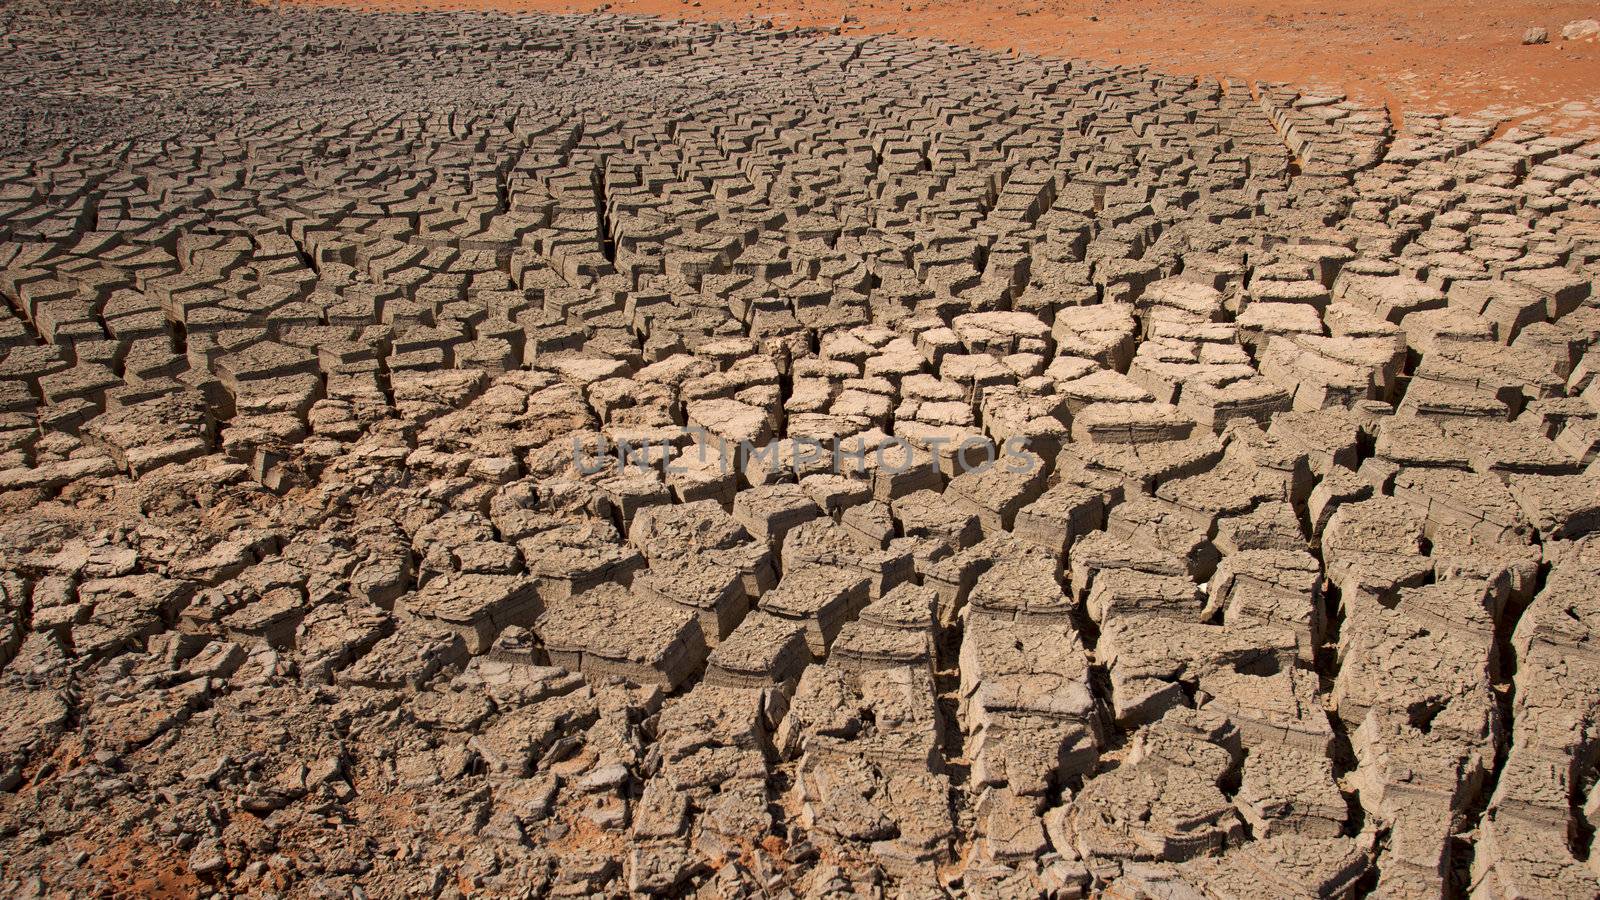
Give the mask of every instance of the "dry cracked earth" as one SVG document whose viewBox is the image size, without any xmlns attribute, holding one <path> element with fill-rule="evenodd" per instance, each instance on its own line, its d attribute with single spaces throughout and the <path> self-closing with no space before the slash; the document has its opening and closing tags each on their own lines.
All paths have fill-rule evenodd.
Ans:
<svg viewBox="0 0 1600 900">
<path fill-rule="evenodd" d="M 604 16 L 374 13 L 83 1 L 0 5 L 0 868 L 8 896 L 548 897 L 1595 897 L 1600 746 L 1600 348 L 1600 142 L 1540 136 L 1479 118 L 1388 115 L 1334 96 L 879 37 Z"/>
</svg>

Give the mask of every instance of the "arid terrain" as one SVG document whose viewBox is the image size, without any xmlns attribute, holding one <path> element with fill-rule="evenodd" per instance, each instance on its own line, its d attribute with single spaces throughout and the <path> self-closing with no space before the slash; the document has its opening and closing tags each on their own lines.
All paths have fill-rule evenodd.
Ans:
<svg viewBox="0 0 1600 900">
<path fill-rule="evenodd" d="M 1597 81 L 1530 61 L 1510 94 L 1438 80 L 1435 94 L 1536 107 L 1511 116 L 1436 113 L 1384 68 L 1328 69 L 1336 43 L 1280 70 L 1264 47 L 1224 57 L 1221 35 L 1160 51 L 1059 38 L 1012 21 L 1079 15 L 1080 7 L 999 8 L 970 26 L 991 47 L 950 45 L 948 6 L 889 9 L 826 7 L 733 21 L 666 21 L 647 2 L 573 14 L 70 0 L 0 3 L 0 878 L 8 897 L 1385 898 L 1593 898 L 1600 889 L 1600 348 L 1600 139 L 1533 114 Z M 1493 63 L 1494 53 L 1592 55 L 1558 31 L 1582 10 L 1489 5 L 1460 54 L 1419 52 L 1416 72 Z M 1110 3 L 1085 10 L 1126 33 L 1135 13 Z M 1463 10 L 1438 7 L 1432 40 L 1452 40 Z M 1173 34 L 1198 27 L 1201 7 L 1172 6 Z"/>
<path fill-rule="evenodd" d="M 1491 114 L 1549 132 L 1569 133 L 1600 126 L 1600 45 L 1592 34 L 1564 41 L 1560 32 L 1567 23 L 1600 17 L 1600 8 L 1591 3 L 1542 0 L 1034 0 L 911 0 L 607 0 L 602 3 L 540 0 L 284 0 L 388 10 L 445 9 L 568 13 L 597 11 L 710 21 L 752 19 L 787 27 L 839 28 L 844 35 L 889 34 L 1049 56 L 1149 66 L 1166 73 L 1284 83 L 1342 92 L 1365 102 L 1387 106 L 1398 122 L 1406 111 Z M 1544 28 L 1550 40 L 1541 44 L 1522 43 L 1529 28 Z"/>
</svg>

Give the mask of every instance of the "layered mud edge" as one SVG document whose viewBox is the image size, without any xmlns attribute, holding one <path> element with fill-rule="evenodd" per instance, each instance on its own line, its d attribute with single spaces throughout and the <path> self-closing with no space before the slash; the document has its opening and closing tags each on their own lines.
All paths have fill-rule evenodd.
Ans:
<svg viewBox="0 0 1600 900">
<path fill-rule="evenodd" d="M 1599 563 L 1595 358 L 1600 144 L 1528 134 L 1489 119 L 1416 115 L 1398 136 L 1385 112 L 1332 96 L 892 39 L 612 16 L 384 15 L 225 6 L 3 6 L 7 161 L 0 164 L 3 454 L 3 866 L 20 893 L 554 894 L 996 896 L 1592 896 Z M 788 469 L 707 464 L 684 427 L 774 451 Z M 950 446 L 1026 438 L 1035 465 L 966 472 Z M 585 475 L 603 440 L 654 448 Z M 801 439 L 840 444 L 854 467 L 802 458 Z"/>
</svg>

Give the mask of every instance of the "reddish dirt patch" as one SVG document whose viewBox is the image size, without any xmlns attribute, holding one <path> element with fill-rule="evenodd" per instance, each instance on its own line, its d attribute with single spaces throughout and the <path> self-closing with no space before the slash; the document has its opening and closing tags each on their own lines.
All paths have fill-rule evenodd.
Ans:
<svg viewBox="0 0 1600 900">
<path fill-rule="evenodd" d="M 1519 0 L 1043 0 L 997 0 L 983 4 L 950 0 L 773 0 L 751 4 L 737 0 L 612 0 L 600 3 L 563 0 L 343 0 L 348 5 L 385 9 L 456 9 L 563 12 L 597 11 L 701 19 L 736 19 L 755 15 L 779 25 L 840 26 L 857 33 L 885 33 L 1124 64 L 1149 64 L 1164 71 L 1336 87 L 1360 99 L 1388 104 L 1392 110 L 1490 111 L 1548 129 L 1569 131 L 1600 124 L 1600 42 L 1560 40 L 1560 27 L 1569 21 L 1600 16 L 1593 3 Z M 1551 43 L 1524 47 L 1521 35 L 1533 25 L 1549 29 Z M 318 4 L 342 0 L 290 0 Z"/>
<path fill-rule="evenodd" d="M 173 856 L 160 846 L 145 839 L 139 834 L 129 839 L 113 843 L 92 853 L 83 870 L 84 874 L 120 896 L 151 898 L 188 898 L 200 896 L 204 886 L 190 871 L 182 860 Z"/>
</svg>

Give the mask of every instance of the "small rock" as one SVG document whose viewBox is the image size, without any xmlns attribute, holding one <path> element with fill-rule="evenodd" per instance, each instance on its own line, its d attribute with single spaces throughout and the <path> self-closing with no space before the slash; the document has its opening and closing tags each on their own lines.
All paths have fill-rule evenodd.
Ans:
<svg viewBox="0 0 1600 900">
<path fill-rule="evenodd" d="M 1522 45 L 1532 45 L 1545 44 L 1549 42 L 1549 34 L 1547 29 L 1542 27 L 1531 27 L 1525 31 L 1522 40 Z"/>
<path fill-rule="evenodd" d="M 808 840 L 803 838 L 796 843 L 789 846 L 784 855 L 785 861 L 792 866 L 818 857 L 818 849 Z"/>
<path fill-rule="evenodd" d="M 610 802 L 599 802 L 585 811 L 584 815 L 597 826 L 604 830 L 620 829 L 626 827 L 628 820 L 627 804 L 619 800 L 614 799 Z"/>
<path fill-rule="evenodd" d="M 227 862 L 218 845 L 209 841 L 199 846 L 189 854 L 188 864 L 192 872 L 198 875 L 205 875 L 226 870 Z"/>
<path fill-rule="evenodd" d="M 1563 40 L 1576 40 L 1592 38 L 1600 34 L 1600 21 L 1592 19 L 1575 20 L 1566 24 L 1562 29 L 1561 33 Z"/>
<path fill-rule="evenodd" d="M 602 766 L 591 772 L 578 782 L 577 788 L 586 793 L 590 793 L 615 789 L 627 782 L 629 775 L 627 767 L 619 763 L 615 763 L 608 765 Z"/>
</svg>

